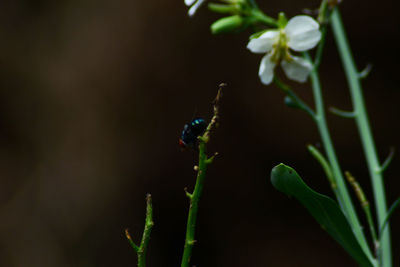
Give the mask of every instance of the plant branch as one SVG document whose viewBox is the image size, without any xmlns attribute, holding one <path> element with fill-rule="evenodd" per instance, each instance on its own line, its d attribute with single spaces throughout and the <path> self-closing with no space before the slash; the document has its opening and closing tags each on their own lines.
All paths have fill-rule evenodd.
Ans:
<svg viewBox="0 0 400 267">
<path fill-rule="evenodd" d="M 182 255 L 181 267 L 190 267 L 190 259 L 192 254 L 192 250 L 195 243 L 195 230 L 198 213 L 199 201 L 203 190 L 206 173 L 208 165 L 212 163 L 213 159 L 216 154 L 208 158 L 206 152 L 206 146 L 209 141 L 210 137 L 211 131 L 216 128 L 219 117 L 219 105 L 222 95 L 222 89 L 226 84 L 221 84 L 218 91 L 217 95 L 214 101 L 214 114 L 212 118 L 203 135 L 198 137 L 199 141 L 199 162 L 197 170 L 197 177 L 196 182 L 193 193 L 188 193 L 186 189 L 186 195 L 188 196 L 190 203 L 187 225 L 185 242 L 183 256 Z"/>
<path fill-rule="evenodd" d="M 151 231 L 154 224 L 152 216 L 152 202 L 151 195 L 147 193 L 146 200 L 146 213 L 145 226 L 141 241 L 140 246 L 137 246 L 132 239 L 128 229 L 125 230 L 125 234 L 128 241 L 134 250 L 136 251 L 138 259 L 138 267 L 145 267 L 146 265 L 146 256 L 147 248 L 149 243 Z"/>
<path fill-rule="evenodd" d="M 314 119 L 317 125 L 326 154 L 334 175 L 338 192 L 338 201 L 351 226 L 356 237 L 360 245 L 372 263 L 375 261 L 369 248 L 355 209 L 346 186 L 345 182 L 334 147 L 330 134 L 327 123 L 325 110 L 319 78 L 318 70 L 314 67 L 310 74 L 316 106 L 316 115 Z M 312 62 L 309 53 L 304 53 L 305 58 L 310 62 Z"/>
<path fill-rule="evenodd" d="M 331 20 L 331 24 L 336 42 L 346 75 L 351 94 L 351 97 L 355 114 L 355 118 L 364 151 L 367 161 L 373 189 L 378 223 L 378 228 L 381 228 L 387 216 L 387 208 L 385 192 L 381 168 L 377 154 L 367 113 L 360 81 L 360 77 L 356 68 L 349 44 L 345 32 L 341 17 L 338 8 L 335 8 L 332 13 Z M 387 225 L 382 233 L 380 250 L 379 255 L 380 256 L 379 260 L 382 267 L 391 267 L 392 263 L 391 250 L 390 231 L 389 225 Z"/>
</svg>

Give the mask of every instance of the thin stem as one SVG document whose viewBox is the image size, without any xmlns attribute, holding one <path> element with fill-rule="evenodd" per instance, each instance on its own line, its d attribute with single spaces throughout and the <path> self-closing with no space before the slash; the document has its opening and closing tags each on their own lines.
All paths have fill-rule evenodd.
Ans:
<svg viewBox="0 0 400 267">
<path fill-rule="evenodd" d="M 194 235 L 195 237 L 195 230 L 198 212 L 198 206 L 201 194 L 203 190 L 205 177 L 208 164 L 207 163 L 206 148 L 206 144 L 204 141 L 200 141 L 199 148 L 199 162 L 198 173 L 195 187 L 193 193 L 189 195 L 190 203 L 189 213 L 188 217 L 186 237 L 181 265 L 183 267 L 188 267 L 190 263 L 190 259 L 192 254 L 192 250 L 195 242 Z"/>
<path fill-rule="evenodd" d="M 330 165 L 328 162 L 319 150 L 315 147 L 311 145 L 308 145 L 307 147 L 309 151 L 320 164 L 324 171 L 331 186 L 331 187 L 337 198 L 339 198 L 337 188 L 336 182 Z"/>
<path fill-rule="evenodd" d="M 393 159 L 395 153 L 395 149 L 392 147 L 390 150 L 389 154 L 382 164 L 381 165 L 380 172 L 384 172 L 389 166 Z"/>
<path fill-rule="evenodd" d="M 322 0 L 321 4 L 319 8 L 318 17 L 317 19 L 320 24 L 325 23 L 328 16 L 329 11 L 328 4 L 328 0 Z"/>
<path fill-rule="evenodd" d="M 137 246 L 132 239 L 127 228 L 125 231 L 125 234 L 128 241 L 132 247 L 136 252 L 138 257 L 138 267 L 145 267 L 146 265 L 146 256 L 147 248 L 149 243 L 151 231 L 154 224 L 152 216 L 152 204 L 151 195 L 147 193 L 146 200 L 146 213 L 145 226 L 141 241 L 140 246 Z"/>
<path fill-rule="evenodd" d="M 212 163 L 214 156 L 208 158 L 206 152 L 206 146 L 208 142 L 210 137 L 210 133 L 216 126 L 217 121 L 219 116 L 219 102 L 222 95 L 221 91 L 224 84 L 221 84 L 216 98 L 214 104 L 214 115 L 211 120 L 204 134 L 198 138 L 199 140 L 199 162 L 197 170 L 197 177 L 195 187 L 193 193 L 186 192 L 186 196 L 190 199 L 190 205 L 187 223 L 186 235 L 183 256 L 182 255 L 181 267 L 190 267 L 190 259 L 192 254 L 192 250 L 195 243 L 195 230 L 198 213 L 199 202 L 203 189 L 206 172 L 208 165 Z"/>
<path fill-rule="evenodd" d="M 255 22 L 258 22 L 270 27 L 274 27 L 274 28 L 278 26 L 278 24 L 277 20 L 267 15 L 260 9 L 258 7 L 255 1 L 256 0 L 249 0 L 248 2 L 250 5 L 249 10 L 246 12 L 248 17 L 249 16 L 253 18 Z"/>
<path fill-rule="evenodd" d="M 318 45 L 315 57 L 314 64 L 314 68 L 317 69 L 319 68 L 321 61 L 322 56 L 326 41 L 327 29 L 327 27 L 322 27 L 321 30 L 321 37 L 320 44 Z"/>
<path fill-rule="evenodd" d="M 259 9 L 257 8 L 253 8 L 251 11 L 251 16 L 259 22 L 271 27 L 277 27 L 278 25 L 277 21 L 271 17 L 268 16 Z"/>
<path fill-rule="evenodd" d="M 328 8 L 328 0 L 323 0 L 321 3 L 319 10 L 318 20 L 320 24 L 322 27 L 320 28 L 321 34 L 321 38 L 316 51 L 315 57 L 314 64 L 313 68 L 317 70 L 319 68 L 321 61 L 326 42 L 326 37 L 328 28 L 327 26 L 330 14 L 330 8 Z"/>
<path fill-rule="evenodd" d="M 360 245 L 372 263 L 375 261 L 369 248 L 356 212 L 347 189 L 344 179 L 336 154 L 327 124 L 321 86 L 319 79 L 318 71 L 315 67 L 311 72 L 311 80 L 316 106 L 316 115 L 314 119 L 316 122 L 327 157 L 333 172 L 337 186 L 338 194 L 338 201 L 351 226 L 356 237 Z M 305 52 L 305 58 L 311 62 L 311 57 Z"/>
<path fill-rule="evenodd" d="M 297 107 L 303 110 L 309 114 L 310 116 L 314 118 L 315 116 L 315 112 L 299 97 L 298 97 L 290 87 L 275 76 L 273 79 L 274 84 L 280 88 L 291 100 L 291 101 L 297 105 Z"/>
<path fill-rule="evenodd" d="M 336 42 L 346 75 L 351 94 L 351 97 L 355 114 L 355 118 L 364 151 L 367 161 L 373 189 L 378 223 L 378 228 L 380 228 L 384 222 L 387 215 L 387 207 L 383 179 L 372 133 L 368 118 L 367 111 L 364 103 L 364 99 L 359 77 L 347 39 L 339 11 L 336 7 L 332 12 L 331 23 Z M 381 241 L 379 254 L 380 256 L 380 262 L 382 267 L 392 267 L 390 232 L 389 225 L 387 225 L 381 234 Z"/>
<path fill-rule="evenodd" d="M 139 246 L 136 245 L 133 240 L 130 234 L 128 229 L 125 229 L 125 235 L 128 241 L 131 246 L 136 252 L 136 254 L 139 250 L 140 249 Z"/>
<path fill-rule="evenodd" d="M 387 216 L 383 224 L 379 230 L 379 233 L 382 233 L 384 229 L 389 221 L 394 211 L 399 207 L 400 203 L 400 198 L 398 198 L 391 206 L 388 211 Z M 381 238 L 381 236 L 379 236 L 379 241 Z"/>
</svg>

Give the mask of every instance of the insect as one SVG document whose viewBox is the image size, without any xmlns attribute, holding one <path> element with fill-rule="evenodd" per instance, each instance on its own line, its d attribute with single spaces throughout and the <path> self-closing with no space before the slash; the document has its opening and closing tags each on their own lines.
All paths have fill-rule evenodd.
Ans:
<svg viewBox="0 0 400 267">
<path fill-rule="evenodd" d="M 195 118 L 189 123 L 185 124 L 180 138 L 179 141 L 179 145 L 183 148 L 193 147 L 194 145 L 197 141 L 198 136 L 202 135 L 205 132 L 207 125 L 204 119 L 202 118 Z"/>
</svg>

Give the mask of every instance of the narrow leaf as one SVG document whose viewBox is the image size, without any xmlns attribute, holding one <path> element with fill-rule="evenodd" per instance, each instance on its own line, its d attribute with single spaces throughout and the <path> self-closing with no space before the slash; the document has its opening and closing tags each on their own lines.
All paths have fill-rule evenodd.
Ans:
<svg viewBox="0 0 400 267">
<path fill-rule="evenodd" d="M 272 169 L 271 176 L 271 181 L 275 188 L 280 191 L 296 198 L 306 208 L 321 226 L 325 230 L 348 252 L 353 259 L 357 261 L 360 266 L 367 267 L 372 267 L 373 265 L 360 246 L 345 216 L 335 201 L 324 195 L 317 193 L 307 186 L 295 171 L 295 170 L 283 164 L 280 164 Z"/>
</svg>

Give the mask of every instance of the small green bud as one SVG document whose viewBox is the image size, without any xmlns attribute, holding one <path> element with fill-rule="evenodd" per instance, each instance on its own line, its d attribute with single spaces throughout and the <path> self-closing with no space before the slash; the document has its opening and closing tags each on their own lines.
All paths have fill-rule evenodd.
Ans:
<svg viewBox="0 0 400 267">
<path fill-rule="evenodd" d="M 209 10 L 210 10 L 217 13 L 226 14 L 236 14 L 240 12 L 239 8 L 235 5 L 230 5 L 213 3 L 209 3 L 208 6 Z"/>
<path fill-rule="evenodd" d="M 287 96 L 285 96 L 284 101 L 285 105 L 291 108 L 300 109 L 301 109 L 301 106 L 297 103 L 299 102 L 294 101 L 291 97 Z"/>
<path fill-rule="evenodd" d="M 240 15 L 232 15 L 234 16 L 225 17 L 218 20 L 214 22 L 211 26 L 211 30 L 213 34 L 215 34 L 228 33 L 233 31 L 238 30 L 242 27 L 244 20 Z"/>
</svg>

